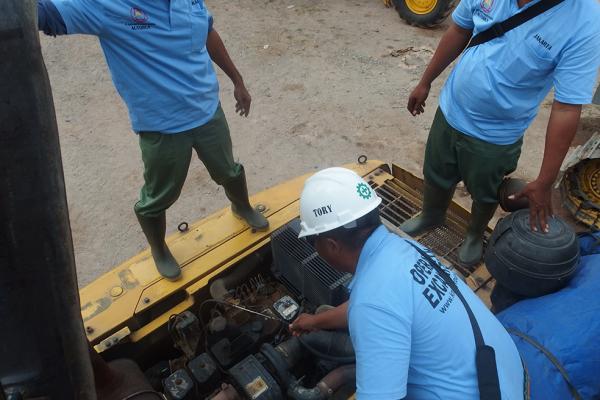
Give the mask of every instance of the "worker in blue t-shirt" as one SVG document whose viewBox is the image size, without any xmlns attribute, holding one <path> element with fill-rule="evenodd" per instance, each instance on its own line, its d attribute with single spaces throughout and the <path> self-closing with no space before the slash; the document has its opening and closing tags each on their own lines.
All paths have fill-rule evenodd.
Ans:
<svg viewBox="0 0 600 400">
<path fill-rule="evenodd" d="M 356 393 L 359 400 L 368 399 L 395 400 L 404 398 L 418 400 L 467 400 L 480 398 L 475 358 L 476 352 L 474 334 L 466 309 L 456 294 L 433 267 L 424 258 L 414 246 L 433 256 L 428 250 L 389 231 L 381 224 L 377 208 L 381 200 L 364 180 L 352 171 L 342 168 L 331 168 L 320 171 L 307 180 L 300 198 L 301 236 L 314 244 L 320 256 L 337 270 L 354 274 L 349 302 L 315 315 L 301 314 L 289 327 L 295 335 L 320 329 L 349 329 L 356 356 Z M 517 348 L 506 330 L 475 294 L 455 274 L 444 268 L 456 285 L 472 311 L 481 330 L 484 342 L 494 348 L 501 396 L 506 400 L 523 399 L 526 389 L 524 371 Z"/>
<path fill-rule="evenodd" d="M 423 113 L 432 82 L 464 51 L 450 75 L 441 93 L 439 106 L 428 137 L 423 170 L 425 181 L 423 212 L 401 226 L 402 230 L 414 236 L 443 223 L 457 183 L 462 180 L 473 199 L 471 213 L 472 217 L 465 241 L 459 251 L 459 259 L 467 266 L 478 263 L 482 255 L 484 232 L 497 207 L 497 190 L 504 176 L 516 170 L 524 133 L 537 114 L 540 104 L 553 86 L 554 100 L 547 129 L 544 157 L 538 177 L 515 196 L 529 199 L 531 229 L 548 230 L 547 219 L 552 216 L 551 189 L 566 153 L 576 132 L 582 106 L 591 102 L 598 69 L 600 65 L 600 3 L 596 0 L 566 0 L 540 15 L 488 42 L 465 49 L 471 37 L 540 2 L 540 0 L 462 0 L 452 14 L 453 21 L 441 40 L 429 65 L 408 100 L 408 110 L 415 116 Z"/>
<path fill-rule="evenodd" d="M 241 75 L 230 58 L 219 35 L 213 26 L 213 17 L 206 8 L 203 0 L 176 0 L 164 1 L 142 0 L 38 0 L 38 25 L 47 35 L 90 34 L 99 38 L 115 87 L 127 105 L 133 130 L 138 134 L 144 168 L 144 185 L 134 209 L 143 231 L 148 240 L 157 269 L 167 279 L 176 280 L 180 275 L 180 267 L 165 243 L 165 212 L 178 198 L 185 180 L 194 149 L 216 183 L 223 186 L 234 213 L 245 220 L 254 230 L 268 229 L 268 220 L 250 205 L 243 166 L 234 160 L 229 129 L 219 99 L 219 86 L 212 62 L 216 63 L 233 82 L 237 113 L 247 117 L 250 111 L 251 99 Z"/>
</svg>

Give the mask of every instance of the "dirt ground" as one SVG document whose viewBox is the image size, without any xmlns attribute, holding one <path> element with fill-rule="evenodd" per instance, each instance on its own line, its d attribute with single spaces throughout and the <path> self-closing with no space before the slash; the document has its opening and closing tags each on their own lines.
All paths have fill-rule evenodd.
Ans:
<svg viewBox="0 0 600 400">
<path fill-rule="evenodd" d="M 359 154 L 399 164 L 415 173 L 420 173 L 426 137 L 437 103 L 437 97 L 447 73 L 435 82 L 425 115 L 414 118 L 405 110 L 408 94 L 419 78 L 446 26 L 428 30 L 411 27 L 402 22 L 394 10 L 385 8 L 381 1 L 331 0 L 327 2 L 312 0 L 206 0 L 215 18 L 215 25 L 242 74 L 253 97 L 251 115 L 245 119 L 235 115 L 231 83 L 220 71 L 221 99 L 230 124 L 236 157 L 245 165 L 251 193 L 310 171 L 354 161 Z M 136 136 L 130 129 L 126 108 L 116 93 L 96 38 L 83 36 L 52 38 L 43 36 L 42 47 L 52 86 L 58 122 L 80 287 L 147 247 L 132 210 L 142 183 L 142 165 Z M 181 198 L 168 212 L 168 231 L 173 232 L 180 221 L 194 221 L 227 205 L 223 190 L 213 183 L 201 163 L 196 158 L 192 163 Z M 535 179 L 541 162 L 550 98 L 544 102 L 537 119 L 527 133 L 520 164 L 515 175 L 526 179 Z M 584 111 L 580 140 L 600 129 L 600 107 L 589 106 Z M 462 192 L 460 201 L 468 205 L 468 197 Z"/>
</svg>

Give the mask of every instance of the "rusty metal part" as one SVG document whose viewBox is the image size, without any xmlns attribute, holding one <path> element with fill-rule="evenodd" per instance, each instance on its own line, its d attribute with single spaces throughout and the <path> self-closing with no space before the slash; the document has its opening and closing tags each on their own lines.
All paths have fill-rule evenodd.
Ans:
<svg viewBox="0 0 600 400">
<path fill-rule="evenodd" d="M 507 212 L 512 212 L 529 207 L 529 200 L 525 197 L 518 199 L 510 199 L 509 197 L 518 193 L 521 192 L 528 183 L 527 181 L 521 179 L 511 178 L 505 178 L 498 189 L 498 201 L 501 208 Z"/>
<path fill-rule="evenodd" d="M 171 336 L 174 345 L 177 349 L 181 350 L 188 360 L 194 359 L 202 333 L 200 326 L 200 322 L 196 316 L 191 312 L 187 310 L 179 314 L 174 315 L 169 319 L 168 330 Z"/>
<path fill-rule="evenodd" d="M 160 393 L 155 392 L 138 366 L 134 361 L 126 359 L 122 359 L 106 362 L 94 349 L 90 348 L 89 351 L 92 367 L 94 372 L 97 400 L 164 400 L 164 398 Z"/>
<path fill-rule="evenodd" d="M 324 400 L 329 398 L 340 388 L 344 385 L 354 382 L 356 373 L 356 367 L 353 363 L 352 365 L 346 365 L 336 368 L 328 374 L 312 388 L 306 388 L 302 386 L 297 382 L 293 383 L 289 388 L 287 393 L 289 397 L 295 400 Z"/>
<path fill-rule="evenodd" d="M 568 209 L 576 220 L 587 226 L 597 230 L 600 229 L 600 159 L 588 159 L 580 162 L 567 170 L 561 184 L 561 192 L 564 206 Z"/>
<path fill-rule="evenodd" d="M 239 394 L 233 386 L 229 384 L 222 384 L 221 389 L 216 395 L 211 398 L 211 400 L 241 400 L 241 398 Z"/>
<path fill-rule="evenodd" d="M 345 365 L 337 368 L 332 371 L 323 378 L 320 383 L 322 383 L 324 387 L 326 387 L 333 393 L 338 389 L 345 384 L 353 382 L 355 380 L 356 372 L 356 365 L 352 364 L 353 365 Z"/>
<path fill-rule="evenodd" d="M 224 300 L 228 295 L 231 289 L 245 281 L 250 276 L 263 264 L 264 260 L 262 253 L 256 252 L 239 263 L 238 268 L 235 269 L 219 278 L 214 280 L 210 285 L 209 290 L 212 298 L 218 300 Z"/>
</svg>

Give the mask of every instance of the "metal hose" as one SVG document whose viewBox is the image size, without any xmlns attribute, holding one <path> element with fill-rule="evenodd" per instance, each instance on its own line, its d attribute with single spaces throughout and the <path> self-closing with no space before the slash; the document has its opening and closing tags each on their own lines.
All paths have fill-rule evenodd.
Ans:
<svg viewBox="0 0 600 400">
<path fill-rule="evenodd" d="M 328 374 L 313 388 L 306 388 L 300 385 L 298 381 L 291 384 L 287 391 L 288 396 L 295 400 L 323 400 L 328 398 L 342 386 L 355 380 L 356 367 L 353 363 L 352 365 L 346 365 L 336 368 Z"/>
</svg>

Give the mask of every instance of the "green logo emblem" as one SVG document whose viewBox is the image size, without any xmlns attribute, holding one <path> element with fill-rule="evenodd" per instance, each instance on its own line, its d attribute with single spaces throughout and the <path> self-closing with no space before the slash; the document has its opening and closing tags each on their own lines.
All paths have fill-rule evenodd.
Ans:
<svg viewBox="0 0 600 400">
<path fill-rule="evenodd" d="M 366 200 L 372 197 L 372 191 L 371 189 L 367 184 L 363 183 L 359 183 L 357 186 L 357 192 L 360 197 Z"/>
</svg>

